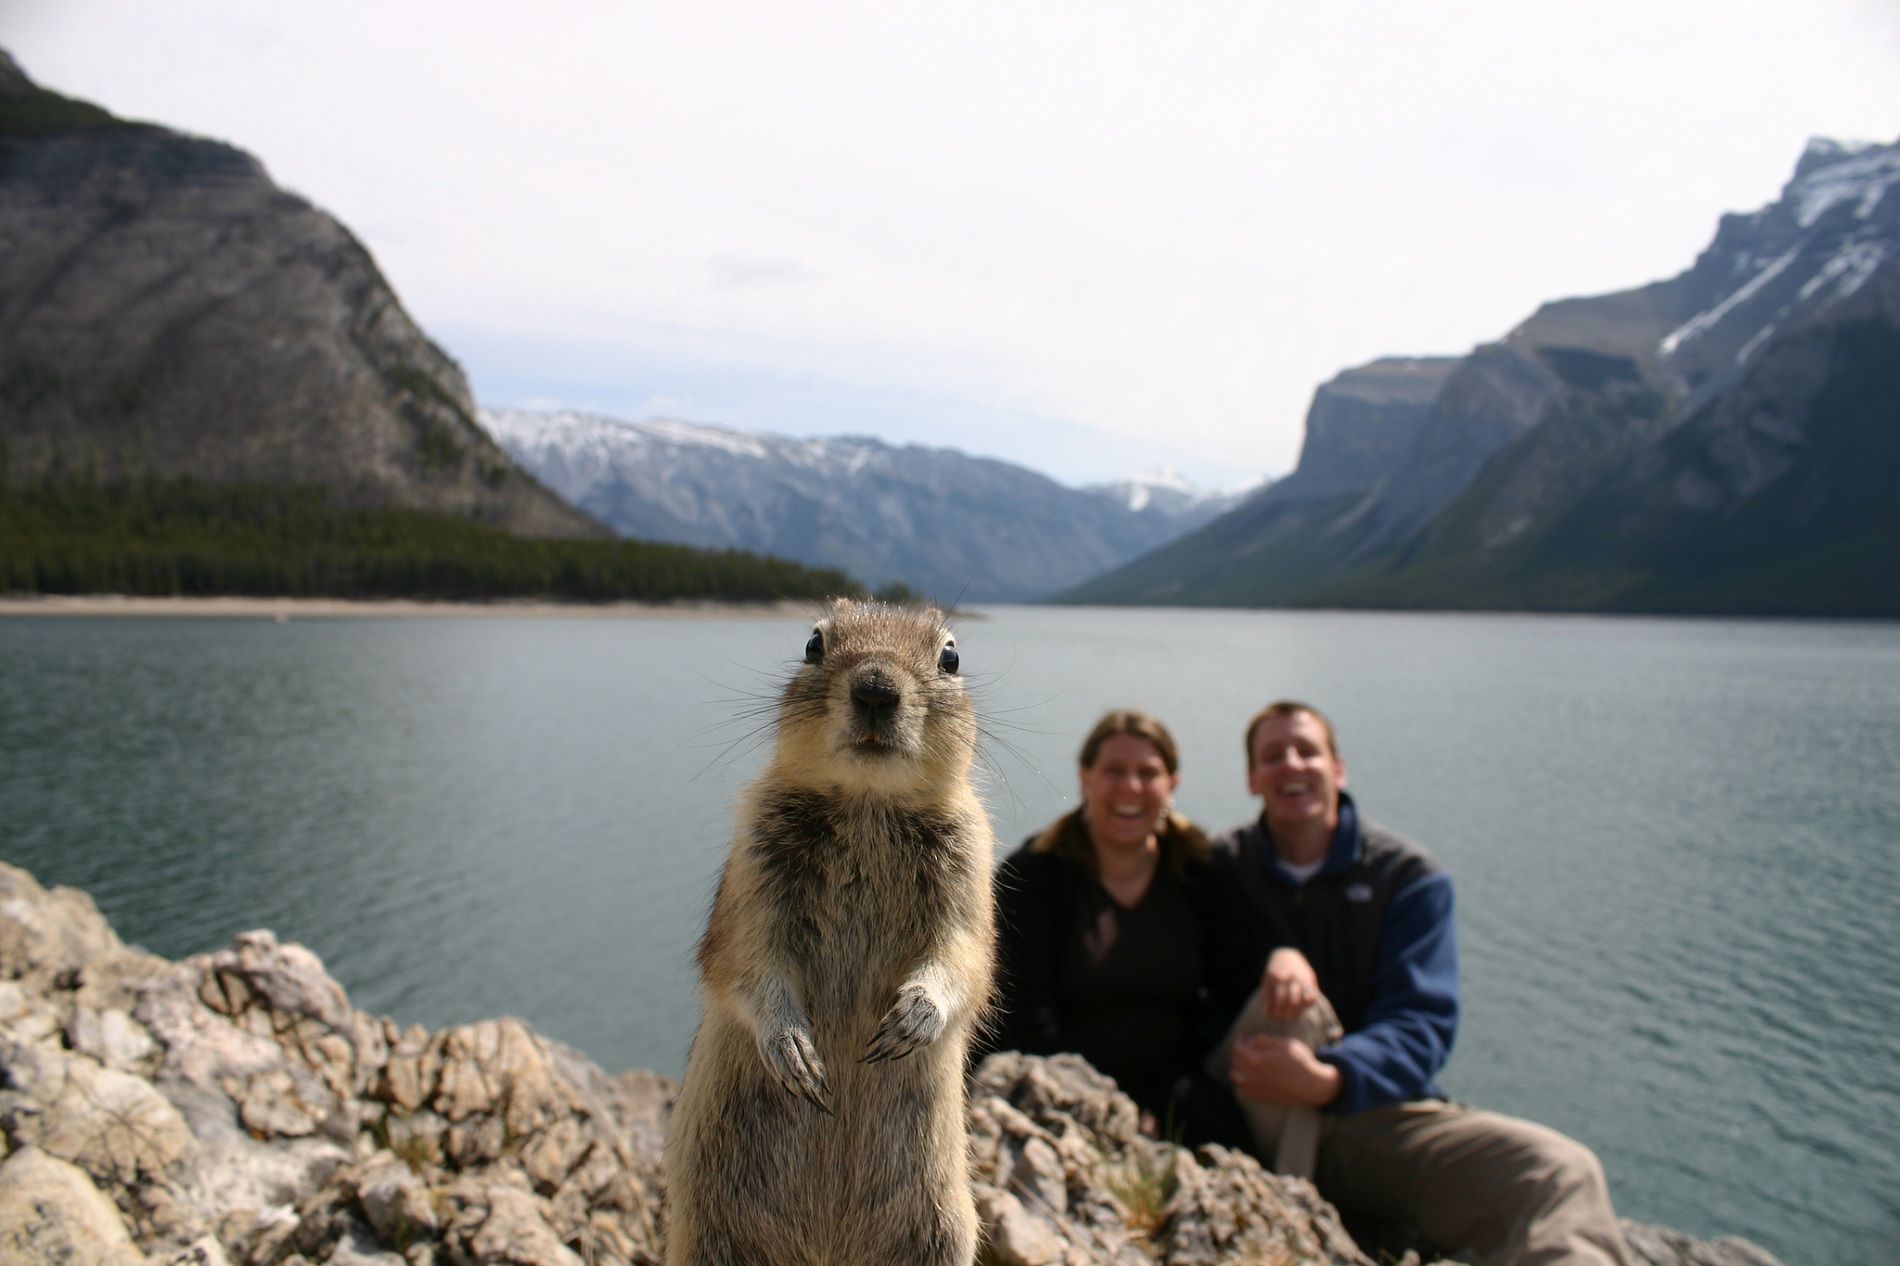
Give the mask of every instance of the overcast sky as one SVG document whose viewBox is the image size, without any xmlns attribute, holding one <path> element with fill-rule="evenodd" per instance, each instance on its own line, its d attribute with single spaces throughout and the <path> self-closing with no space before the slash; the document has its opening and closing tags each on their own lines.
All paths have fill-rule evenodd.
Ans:
<svg viewBox="0 0 1900 1266">
<path fill-rule="evenodd" d="M 862 433 L 1004 457 L 1076 483 L 1169 466 L 1208 486 L 1232 487 L 1292 468 L 1313 388 L 1342 369 L 1386 354 L 1457 354 L 1502 335 L 1546 299 L 1624 289 L 1686 269 L 1726 210 L 1751 210 L 1776 197 L 1808 137 L 1900 138 L 1900 5 L 1890 0 L 1511 0 L 1499 3 L 798 3 L 440 3 L 417 0 L 0 0 L 0 41 L 43 86 L 251 150 L 279 182 L 338 216 L 366 242 L 411 313 L 465 367 L 482 404 L 574 407 L 800 434 Z"/>
</svg>

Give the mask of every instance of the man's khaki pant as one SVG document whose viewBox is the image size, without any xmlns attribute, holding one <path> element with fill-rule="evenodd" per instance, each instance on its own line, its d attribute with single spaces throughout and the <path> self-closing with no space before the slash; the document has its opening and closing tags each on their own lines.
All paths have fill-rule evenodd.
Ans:
<svg viewBox="0 0 1900 1266">
<path fill-rule="evenodd" d="M 1622 1236 L 1599 1160 L 1587 1147 L 1554 1130 L 1527 1121 L 1441 1101 L 1416 1101 L 1345 1115 L 1261 1103 L 1239 1099 L 1262 1158 L 1273 1157 L 1275 1171 L 1313 1178 L 1323 1196 L 1354 1214 L 1415 1229 L 1444 1248 L 1473 1256 L 1481 1266 L 1553 1266 L 1563 1262 L 1631 1266 L 1633 1258 Z M 1256 1032 L 1291 1035 L 1317 1048 L 1337 1039 L 1340 1030 L 1330 1005 L 1322 1000 L 1297 1020 L 1284 1023 L 1268 1020 L 1257 996 L 1250 999 L 1221 1046 L 1208 1058 L 1208 1072 L 1224 1083 L 1234 1040 Z"/>
</svg>

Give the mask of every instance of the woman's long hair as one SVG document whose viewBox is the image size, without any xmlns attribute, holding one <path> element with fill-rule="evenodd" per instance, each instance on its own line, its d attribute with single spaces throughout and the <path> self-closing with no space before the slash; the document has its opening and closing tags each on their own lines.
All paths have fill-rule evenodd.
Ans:
<svg viewBox="0 0 1900 1266">
<path fill-rule="evenodd" d="M 1167 727 L 1151 714 L 1131 709 L 1115 709 L 1104 715 L 1090 731 L 1080 751 L 1079 768 L 1091 769 L 1107 739 L 1127 734 L 1148 741 L 1156 750 L 1170 774 L 1179 773 L 1179 748 Z M 1206 860 L 1212 852 L 1207 836 L 1184 815 L 1170 808 L 1157 825 L 1156 833 L 1162 856 L 1179 875 L 1191 864 Z M 1087 832 L 1085 803 L 1053 823 L 1032 843 L 1032 853 L 1056 853 L 1094 873 L 1096 866 L 1095 854 Z"/>
</svg>

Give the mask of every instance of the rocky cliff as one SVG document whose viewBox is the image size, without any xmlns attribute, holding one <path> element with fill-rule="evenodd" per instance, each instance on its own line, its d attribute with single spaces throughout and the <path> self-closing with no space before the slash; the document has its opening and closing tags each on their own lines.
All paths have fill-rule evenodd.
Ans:
<svg viewBox="0 0 1900 1266">
<path fill-rule="evenodd" d="M 318 485 L 347 505 L 441 510 L 528 535 L 605 536 L 606 531 L 527 476 L 479 427 L 463 373 L 413 324 L 362 245 L 338 221 L 275 185 L 255 158 L 223 144 L 121 119 L 36 86 L 0 51 L 0 480 L 17 484 L 62 477 L 189 476 L 207 482 Z"/>
<path fill-rule="evenodd" d="M 1448 379 L 1460 363 L 1454 358 L 1390 358 L 1345 370 L 1316 390 L 1307 421 L 1304 444 L 1295 472 L 1273 487 L 1275 500 L 1305 500 L 1365 489 L 1386 481 L 1416 444 Z"/>
<path fill-rule="evenodd" d="M 675 1087 L 651 1073 L 608 1074 L 514 1019 L 492 1020 L 430 1033 L 357 1012 L 310 951 L 253 931 L 224 949 L 171 963 L 122 944 L 83 892 L 42 888 L 28 873 L 0 863 L 0 1260 L 19 1266 L 475 1266 L 629 1266 L 659 1262 L 666 1222 L 659 1153 Z M 1267 1174 L 1252 1158 L 1212 1146 L 1193 1153 L 1139 1136 L 1135 1105 L 1079 1059 L 1000 1054 L 986 1062 L 973 1083 L 969 1113 L 974 1181 L 986 1238 L 983 1260 L 996 1266 L 1209 1266 L 1248 1263 L 1373 1266 L 1371 1257 L 1308 1183 Z M 1766 1252 L 1742 1240 L 1696 1241 L 1665 1229 L 1626 1224 L 1646 1266 L 1777 1266 Z"/>
<path fill-rule="evenodd" d="M 1900 505 L 1872 488 L 1870 470 L 1891 470 L 1899 422 L 1889 368 L 1900 358 L 1900 324 L 1891 295 L 1900 287 L 1900 147 L 1814 141 L 1776 202 L 1753 213 L 1723 216 L 1711 244 L 1683 274 L 1635 290 L 1548 303 L 1497 342 L 1480 347 L 1448 369 L 1405 450 L 1383 470 L 1367 465 L 1349 479 L 1307 477 L 1306 467 L 1196 535 L 1072 591 L 1081 601 L 1900 615 L 1900 584 L 1880 562 L 1900 547 Z M 1309 413 L 1309 451 L 1331 425 L 1333 384 L 1327 384 Z"/>
<path fill-rule="evenodd" d="M 1064 596 L 1076 601 L 1245 605 L 1301 589 L 1345 567 L 1366 537 L 1388 487 L 1443 487 L 1448 476 L 1425 476 L 1434 444 L 1423 438 L 1452 376 L 1464 370 L 1467 392 L 1489 379 L 1455 358 L 1388 358 L 1343 371 L 1315 390 L 1299 462 L 1295 471 L 1176 541 L 1079 586 Z M 1440 458 L 1461 469 L 1472 461 L 1454 442 Z"/>
</svg>

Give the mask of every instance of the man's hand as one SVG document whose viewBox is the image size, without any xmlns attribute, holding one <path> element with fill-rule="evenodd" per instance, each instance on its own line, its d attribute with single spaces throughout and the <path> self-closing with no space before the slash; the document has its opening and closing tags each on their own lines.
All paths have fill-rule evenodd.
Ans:
<svg viewBox="0 0 1900 1266">
<path fill-rule="evenodd" d="M 1230 1064 L 1230 1078 L 1237 1093 L 1254 1100 L 1277 1105 L 1325 1106 L 1338 1097 L 1343 1086 L 1338 1068 L 1319 1059 L 1311 1048 L 1294 1038 L 1261 1034 L 1241 1038 L 1235 1043 Z"/>
<path fill-rule="evenodd" d="M 1267 962 L 1260 991 L 1261 1001 L 1269 1018 L 1283 1022 L 1294 1020 L 1320 997 L 1317 975 L 1311 964 L 1297 948 L 1284 947 L 1273 951 Z"/>
</svg>

